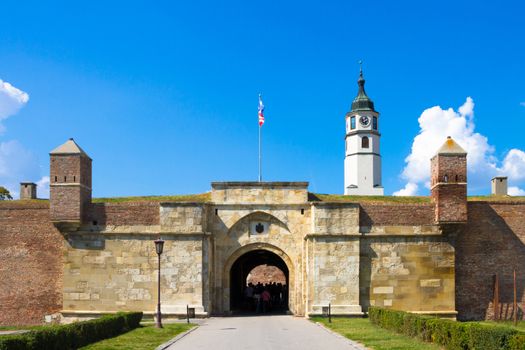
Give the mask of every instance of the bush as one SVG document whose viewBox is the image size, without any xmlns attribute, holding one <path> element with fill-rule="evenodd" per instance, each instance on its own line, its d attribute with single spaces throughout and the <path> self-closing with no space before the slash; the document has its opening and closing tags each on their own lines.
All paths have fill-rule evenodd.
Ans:
<svg viewBox="0 0 525 350">
<path fill-rule="evenodd" d="M 486 349 L 488 350 L 509 349 L 510 347 L 509 343 L 511 338 L 519 332 L 511 327 L 482 325 L 480 324 L 470 323 L 465 326 L 467 330 L 469 343 L 469 349 Z"/>
<path fill-rule="evenodd" d="M 487 350 L 498 349 L 525 350 L 525 334 L 519 332 L 513 328 L 495 325 L 487 325 L 475 323 L 465 323 L 434 317 L 419 315 L 405 312 L 374 307 L 370 307 L 368 314 L 371 322 L 379 326 L 390 330 L 426 341 L 435 343 L 443 346 L 447 349 L 452 350 L 485 349 Z"/>
<path fill-rule="evenodd" d="M 104 316 L 93 320 L 64 325 L 51 326 L 18 335 L 4 336 L 0 337 L 0 350 L 21 350 L 44 349 L 53 350 L 76 349 L 89 344 L 124 333 L 130 330 L 138 327 L 143 316 L 142 312 L 130 312 Z"/>
<path fill-rule="evenodd" d="M 525 335 L 523 334 L 515 334 L 509 341 L 509 349 L 512 350 L 525 350 Z"/>
</svg>

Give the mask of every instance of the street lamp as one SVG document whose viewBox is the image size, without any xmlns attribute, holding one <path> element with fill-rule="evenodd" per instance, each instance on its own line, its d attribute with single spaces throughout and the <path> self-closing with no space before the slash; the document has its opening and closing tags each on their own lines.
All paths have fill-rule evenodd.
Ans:
<svg viewBox="0 0 525 350">
<path fill-rule="evenodd" d="M 157 312 L 156 327 L 159 328 L 163 328 L 161 320 L 161 312 L 160 291 L 160 261 L 161 255 L 163 251 L 164 240 L 163 240 L 159 237 L 158 239 L 154 241 L 157 255 L 158 255 L 158 297 Z"/>
</svg>

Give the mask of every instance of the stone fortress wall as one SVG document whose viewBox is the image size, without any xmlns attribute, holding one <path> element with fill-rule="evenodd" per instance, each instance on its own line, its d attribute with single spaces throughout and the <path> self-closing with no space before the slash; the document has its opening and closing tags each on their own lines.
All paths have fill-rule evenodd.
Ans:
<svg viewBox="0 0 525 350">
<path fill-rule="evenodd" d="M 373 199 L 315 195 L 308 192 L 308 184 L 299 182 L 266 183 L 214 182 L 207 198 L 192 202 L 174 201 L 135 201 L 116 203 L 92 203 L 79 209 L 74 220 L 51 222 L 50 217 L 58 217 L 61 200 L 60 192 L 49 201 L 12 201 L 0 203 L 0 325 L 40 323 L 44 316 L 60 312 L 67 317 L 81 317 L 122 310 L 141 310 L 153 315 L 156 306 L 157 258 L 152 241 L 161 235 L 166 242 L 163 255 L 161 281 L 163 312 L 169 315 L 183 314 L 187 305 L 195 307 L 198 315 L 228 314 L 230 310 L 231 269 L 236 260 L 246 253 L 259 249 L 273 252 L 283 260 L 289 271 L 289 307 L 295 315 L 318 314 L 329 302 L 336 314 L 360 315 L 373 305 L 423 313 L 438 314 L 463 319 L 481 319 L 491 317 L 492 275 L 497 272 L 512 273 L 509 268 L 525 258 L 524 239 L 525 203 L 493 200 L 470 202 L 457 194 L 462 182 L 452 180 L 440 183 L 433 194 L 433 202 L 422 200 L 411 203 L 394 202 L 388 197 Z M 261 235 L 253 231 L 253 223 L 264 223 L 266 229 Z M 81 193 L 77 192 L 74 203 L 85 203 Z M 467 207 L 466 216 L 453 204 Z M 510 296 L 502 289 L 503 305 Z M 75 212 L 68 201 L 66 213 Z M 525 301 L 522 287 L 518 300 Z"/>
</svg>

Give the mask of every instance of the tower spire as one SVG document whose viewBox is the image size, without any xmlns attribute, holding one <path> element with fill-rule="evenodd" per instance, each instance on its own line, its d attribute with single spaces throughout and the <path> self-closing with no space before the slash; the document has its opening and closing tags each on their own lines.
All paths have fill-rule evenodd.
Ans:
<svg viewBox="0 0 525 350">
<path fill-rule="evenodd" d="M 358 84 L 358 93 L 353 102 L 352 103 L 351 111 L 364 110 L 370 111 L 374 111 L 374 104 L 372 100 L 367 96 L 365 89 L 365 80 L 363 74 L 362 64 L 362 60 L 358 61 L 360 68 L 360 72 L 359 77 L 357 82 Z"/>
</svg>

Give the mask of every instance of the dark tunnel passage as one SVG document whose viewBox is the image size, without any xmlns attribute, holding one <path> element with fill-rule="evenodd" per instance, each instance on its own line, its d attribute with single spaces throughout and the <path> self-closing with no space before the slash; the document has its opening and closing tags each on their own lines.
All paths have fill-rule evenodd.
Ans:
<svg viewBox="0 0 525 350">
<path fill-rule="evenodd" d="M 289 271 L 285 262 L 276 254 L 266 250 L 260 249 L 246 253 L 237 259 L 230 270 L 230 310 L 234 313 L 284 313 L 288 311 L 288 295 Z M 274 266 L 281 270 L 285 277 L 285 284 L 275 281 L 272 283 L 248 285 L 247 280 L 248 276 L 253 269 L 262 265 Z"/>
</svg>

